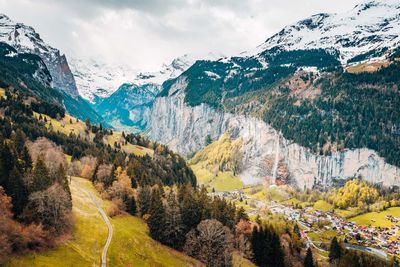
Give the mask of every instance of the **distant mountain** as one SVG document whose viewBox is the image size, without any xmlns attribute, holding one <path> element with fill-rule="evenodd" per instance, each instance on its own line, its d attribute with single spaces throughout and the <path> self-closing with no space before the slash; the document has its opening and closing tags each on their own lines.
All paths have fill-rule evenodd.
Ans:
<svg viewBox="0 0 400 267">
<path fill-rule="evenodd" d="M 35 54 L 41 57 L 49 70 L 53 80 L 53 87 L 63 91 L 74 97 L 78 97 L 78 93 L 74 78 L 70 69 L 65 55 L 61 54 L 59 50 L 49 45 L 43 41 L 38 33 L 33 28 L 22 23 L 18 23 L 13 21 L 4 14 L 0 14 L 0 42 L 4 42 L 15 48 L 19 52 Z"/>
<path fill-rule="evenodd" d="M 143 131 L 147 126 L 145 117 L 152 106 L 154 100 L 161 90 L 163 83 L 177 77 L 189 68 L 195 61 L 194 57 L 187 54 L 175 59 L 169 64 L 163 64 L 160 70 L 151 72 L 137 72 L 132 80 L 128 80 L 124 83 L 114 92 L 109 96 L 105 98 L 97 97 L 100 96 L 93 92 L 103 91 L 104 95 L 108 95 L 113 89 L 109 87 L 108 89 L 97 89 L 86 95 L 92 94 L 94 105 L 95 110 L 102 116 L 105 121 L 117 129 L 132 132 Z M 102 77 L 107 76 L 103 73 L 90 81 L 95 81 Z M 96 83 L 92 82 L 90 89 L 97 88 Z M 215 54 L 209 54 L 208 58 L 216 59 Z M 119 72 L 117 72 L 117 77 L 121 77 Z M 128 75 L 122 75 L 124 78 Z M 119 83 L 119 78 L 116 79 Z"/>
<path fill-rule="evenodd" d="M 123 84 L 132 82 L 134 77 L 137 75 L 137 71 L 127 66 L 120 65 L 120 66 L 111 65 L 92 60 L 85 60 L 74 58 L 70 59 L 70 65 L 77 84 L 78 90 L 81 96 L 92 103 L 97 98 L 105 98 L 110 96 L 114 92 Z"/>
<path fill-rule="evenodd" d="M 73 58 L 70 63 L 72 71 L 74 75 L 80 95 L 84 98 L 93 103 L 110 96 L 121 86 L 125 84 L 134 84 L 140 86 L 146 84 L 156 84 L 160 85 L 167 80 L 178 76 L 195 62 L 195 58 L 189 55 L 185 55 L 175 59 L 169 64 L 163 64 L 159 71 L 140 71 L 129 66 L 125 65 L 112 65 L 93 60 L 83 60 Z"/>
</svg>

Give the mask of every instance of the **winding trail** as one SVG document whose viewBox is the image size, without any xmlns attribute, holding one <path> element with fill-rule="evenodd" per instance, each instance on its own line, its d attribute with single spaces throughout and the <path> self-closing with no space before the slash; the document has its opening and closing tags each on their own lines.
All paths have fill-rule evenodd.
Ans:
<svg viewBox="0 0 400 267">
<path fill-rule="evenodd" d="M 92 193 L 84 189 L 80 189 L 82 190 L 90 197 L 92 201 L 95 205 L 101 215 L 103 219 L 107 225 L 108 229 L 108 236 L 105 245 L 104 245 L 101 257 L 101 267 L 106 267 L 107 265 L 107 252 L 111 242 L 113 234 L 113 228 L 110 221 L 108 217 L 95 198 Z"/>
</svg>

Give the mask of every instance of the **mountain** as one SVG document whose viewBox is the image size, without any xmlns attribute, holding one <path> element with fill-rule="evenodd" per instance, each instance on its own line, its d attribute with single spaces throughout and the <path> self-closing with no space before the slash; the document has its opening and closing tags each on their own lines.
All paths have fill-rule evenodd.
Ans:
<svg viewBox="0 0 400 267">
<path fill-rule="evenodd" d="M 39 56 L 25 53 L 20 53 L 12 47 L 4 43 L 0 43 L 0 88 L 8 88 L 21 91 L 28 95 L 37 97 L 53 105 L 59 106 L 53 110 L 61 108 L 60 102 L 62 102 L 62 97 L 59 92 L 51 88 L 52 78 L 44 62 Z"/>
<path fill-rule="evenodd" d="M 55 88 L 61 92 L 61 97 L 59 100 L 59 104 L 65 106 L 70 113 L 80 119 L 85 120 L 88 118 L 95 123 L 101 123 L 104 121 L 79 94 L 74 77 L 70 69 L 65 55 L 62 55 L 58 49 L 54 48 L 43 41 L 40 36 L 32 27 L 19 23 L 14 22 L 10 18 L 3 14 L 0 14 L 0 42 L 5 43 L 13 47 L 18 55 L 36 55 L 41 59 L 49 73 L 49 77 L 50 82 L 45 85 L 46 88 L 51 87 Z M 43 65 L 41 68 L 44 69 Z"/>
<path fill-rule="evenodd" d="M 162 90 L 144 118 L 145 131 L 151 139 L 167 144 L 176 151 L 189 156 L 206 146 L 206 137 L 215 141 L 228 132 L 233 141 L 241 137 L 242 143 L 238 156 L 241 160 L 239 175 L 244 183 L 276 182 L 280 168 L 288 171 L 287 182 L 292 182 L 300 188 L 325 187 L 341 184 L 344 179 L 360 176 L 371 182 L 387 186 L 400 185 L 399 125 L 400 83 L 398 74 L 400 70 L 399 57 L 399 6 L 398 1 L 365 1 L 347 13 L 316 15 L 285 28 L 252 51 L 238 56 L 216 60 L 199 60 L 178 77 L 163 84 Z"/>
<path fill-rule="evenodd" d="M 24 25 L 23 23 L 16 23 L 4 14 L 0 14 L 0 42 L 4 42 L 15 48 L 19 52 L 35 54 L 41 57 L 49 70 L 53 80 L 53 87 L 57 88 L 65 92 L 74 97 L 78 96 L 78 93 L 74 78 L 70 69 L 65 55 L 61 54 L 59 50 L 52 47 L 43 41 L 40 36 L 32 27 Z"/>
<path fill-rule="evenodd" d="M 70 64 L 77 84 L 78 90 L 81 96 L 92 103 L 96 103 L 105 98 L 108 98 L 124 84 L 134 84 L 140 86 L 146 84 L 156 84 L 160 85 L 167 80 L 178 76 L 195 62 L 195 57 L 186 54 L 175 59 L 169 64 L 163 64 L 159 70 L 155 71 L 140 71 L 127 65 L 115 65 L 102 63 L 97 60 L 85 60 L 73 58 L 72 59 Z"/>
<path fill-rule="evenodd" d="M 163 64 L 159 71 L 147 72 L 140 72 L 133 78 L 131 82 L 126 82 L 120 86 L 117 90 L 108 97 L 104 98 L 98 97 L 93 98 L 95 103 L 94 107 L 98 114 L 102 116 L 105 121 L 116 129 L 131 132 L 136 132 L 145 130 L 147 126 L 145 115 L 148 114 L 157 95 L 160 93 L 163 83 L 177 77 L 190 67 L 195 61 L 194 57 L 187 54 L 175 59 L 169 64 Z M 215 59 L 216 55 L 210 54 L 207 57 Z"/>
<path fill-rule="evenodd" d="M 375 1 L 364 1 L 348 12 L 341 14 L 317 14 L 292 25 L 287 26 L 278 33 L 267 39 L 258 49 L 262 51 L 278 48 L 285 50 L 308 49 L 312 49 L 319 48 L 337 50 L 340 54 L 340 59 L 342 63 L 347 63 L 353 61 L 358 61 L 369 58 L 382 56 L 386 51 L 398 46 L 400 42 L 399 26 L 400 22 L 399 12 L 400 8 L 400 2 L 396 0 L 379 0 Z"/>
<path fill-rule="evenodd" d="M 137 75 L 137 71 L 128 66 L 118 65 L 120 66 L 111 65 L 94 60 L 85 60 L 74 58 L 72 58 L 70 62 L 71 67 L 78 89 L 80 95 L 85 99 L 93 103 L 97 97 L 102 98 L 108 97 L 119 88 L 122 84 L 132 82 L 134 77 Z"/>
</svg>

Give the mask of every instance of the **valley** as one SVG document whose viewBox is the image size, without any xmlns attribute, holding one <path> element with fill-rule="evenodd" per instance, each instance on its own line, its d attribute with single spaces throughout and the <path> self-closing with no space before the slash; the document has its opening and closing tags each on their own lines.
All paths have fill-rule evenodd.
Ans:
<svg viewBox="0 0 400 267">
<path fill-rule="evenodd" d="M 92 7 L 80 10 L 84 2 L 72 6 L 78 11 L 94 11 L 90 16 L 65 22 L 71 32 L 58 30 L 56 35 L 71 41 L 63 42 L 65 53 L 43 39 L 35 28 L 0 13 L 0 265 L 12 267 L 39 266 L 148 266 L 271 267 L 398 267 L 400 259 L 400 6 L 399 0 L 362 0 L 353 8 L 335 13 L 317 13 L 287 25 L 246 51 L 225 56 L 218 52 L 184 53 L 181 46 L 194 25 L 173 20 L 180 13 L 162 3 L 149 3 L 142 7 L 137 3 L 91 3 Z M 225 21 L 239 14 L 219 11 L 235 7 L 232 3 L 214 7 L 206 12 L 202 9 L 211 4 L 188 1 L 191 12 L 198 9 L 211 18 L 217 14 Z M 200 35 L 193 38 L 190 50 L 218 49 L 212 39 L 206 40 Z M 216 27 L 220 39 L 247 27 L 235 24 L 227 33 Z M 140 55 L 138 46 L 144 39 L 150 52 Z M 61 10 L 71 4 L 48 6 L 47 1 L 37 0 L 51 11 L 56 6 Z M 112 49 L 107 49 L 109 40 L 121 31 Z M 230 41 L 222 46 L 230 52 L 237 43 Z M 133 23 L 129 19 L 145 16 L 145 23 Z M 145 25 L 146 30 L 136 36 L 130 32 Z M 255 22 L 250 9 L 239 8 Z M 54 28 L 42 34 L 50 41 Z M 158 68 L 148 68 L 156 62 L 165 62 Z M 78 35 L 82 29 L 89 35 Z M 192 23 L 199 24 L 195 15 Z"/>
</svg>

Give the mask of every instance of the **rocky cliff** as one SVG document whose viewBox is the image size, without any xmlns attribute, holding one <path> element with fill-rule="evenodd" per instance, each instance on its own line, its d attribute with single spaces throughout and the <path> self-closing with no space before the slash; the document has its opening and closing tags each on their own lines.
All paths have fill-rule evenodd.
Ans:
<svg viewBox="0 0 400 267">
<path fill-rule="evenodd" d="M 209 135 L 214 141 L 226 132 L 230 133 L 232 138 L 243 138 L 243 144 L 241 150 L 243 157 L 243 167 L 240 176 L 244 183 L 248 184 L 261 183 L 267 179 L 271 182 L 275 182 L 278 165 L 278 162 L 283 162 L 289 171 L 291 178 L 299 188 L 309 188 L 314 185 L 329 186 L 340 183 L 346 178 L 361 176 L 370 182 L 382 184 L 386 186 L 395 185 L 400 185 L 400 170 L 394 166 L 385 163 L 384 159 L 378 156 L 376 152 L 366 149 L 346 150 L 342 152 L 336 152 L 329 156 L 321 156 L 311 153 L 309 149 L 300 146 L 282 137 L 282 135 L 269 125 L 256 118 L 222 112 L 218 111 L 206 104 L 201 104 L 190 108 L 184 101 L 187 83 L 184 76 L 181 76 L 170 89 L 168 97 L 158 97 L 154 103 L 153 107 L 145 116 L 147 123 L 147 132 L 150 138 L 169 145 L 173 149 L 188 156 L 206 145 L 205 137 Z M 263 162 L 270 157 L 276 162 L 268 165 Z"/>
</svg>

